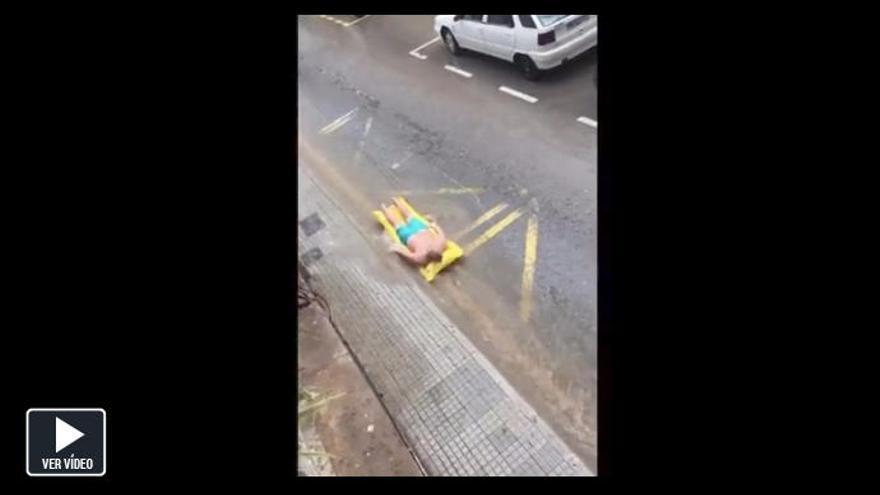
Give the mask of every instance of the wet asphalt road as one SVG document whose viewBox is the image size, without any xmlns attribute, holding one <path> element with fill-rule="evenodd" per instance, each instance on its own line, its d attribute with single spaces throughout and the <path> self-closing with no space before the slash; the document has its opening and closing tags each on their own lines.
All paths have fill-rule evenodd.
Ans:
<svg viewBox="0 0 880 495">
<path fill-rule="evenodd" d="M 527 213 L 434 282 L 429 292 L 464 330 L 481 325 L 472 313 L 482 310 L 492 322 L 493 330 L 471 328 L 469 335 L 522 393 L 595 469 L 595 457 L 596 130 L 576 120 L 582 116 L 598 121 L 593 73 L 597 64 L 593 52 L 533 83 L 522 78 L 512 64 L 475 54 L 452 57 L 438 40 L 417 52 L 428 58 L 421 60 L 408 53 L 434 38 L 432 16 L 370 16 L 349 27 L 315 16 L 299 16 L 298 69 L 300 156 L 305 143 L 333 173 L 363 200 L 350 203 L 351 215 L 359 221 L 371 222 L 367 202 L 375 207 L 394 193 L 407 192 L 413 205 L 436 216 L 447 232 L 464 245 L 519 206 Z M 532 319 L 522 323 L 519 314 L 527 217 L 533 213 L 539 222 Z M 454 236 L 482 214 L 502 202 L 510 207 L 460 240 Z M 538 98 L 533 105 L 497 90 L 503 85 Z M 351 118 L 330 133 L 319 131 L 344 114 Z M 473 74 L 469 79 L 444 69 L 447 63 Z M 333 16 L 347 23 L 353 16 Z"/>
</svg>

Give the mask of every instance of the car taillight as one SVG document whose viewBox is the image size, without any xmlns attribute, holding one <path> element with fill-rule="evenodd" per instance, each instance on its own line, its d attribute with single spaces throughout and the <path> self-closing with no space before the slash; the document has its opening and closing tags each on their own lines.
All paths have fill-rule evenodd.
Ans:
<svg viewBox="0 0 880 495">
<path fill-rule="evenodd" d="M 546 44 L 554 43 L 556 40 L 555 34 L 555 30 L 551 30 L 551 31 L 543 33 L 539 33 L 537 41 L 539 46 L 548 45 Z"/>
</svg>

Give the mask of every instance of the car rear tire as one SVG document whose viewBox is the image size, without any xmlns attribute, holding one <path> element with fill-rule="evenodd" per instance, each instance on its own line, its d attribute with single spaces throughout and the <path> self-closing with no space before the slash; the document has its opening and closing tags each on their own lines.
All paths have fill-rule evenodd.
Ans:
<svg viewBox="0 0 880 495">
<path fill-rule="evenodd" d="M 520 55 L 515 56 L 515 62 L 523 75 L 528 80 L 536 80 L 540 78 L 542 74 L 531 58 L 525 55 Z"/>
<path fill-rule="evenodd" d="M 459 55 L 462 51 L 454 36 L 449 29 L 443 28 L 441 32 L 444 43 L 449 52 L 454 55 Z"/>
</svg>

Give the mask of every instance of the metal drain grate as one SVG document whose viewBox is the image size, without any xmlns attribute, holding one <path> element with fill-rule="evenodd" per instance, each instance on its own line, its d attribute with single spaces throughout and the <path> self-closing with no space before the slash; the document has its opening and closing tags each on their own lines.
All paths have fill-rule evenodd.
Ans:
<svg viewBox="0 0 880 495">
<path fill-rule="evenodd" d="M 308 238 L 326 226 L 317 213 L 313 213 L 301 221 L 300 220 L 300 225 L 304 234 L 305 234 Z"/>
</svg>

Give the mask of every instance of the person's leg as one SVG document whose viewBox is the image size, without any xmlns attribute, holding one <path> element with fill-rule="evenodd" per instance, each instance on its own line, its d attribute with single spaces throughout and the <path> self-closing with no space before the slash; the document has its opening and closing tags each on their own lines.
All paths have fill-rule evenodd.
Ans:
<svg viewBox="0 0 880 495">
<path fill-rule="evenodd" d="M 397 229 L 406 225 L 406 223 L 401 215 L 399 209 L 393 206 L 387 206 L 383 203 L 381 205 L 382 209 L 386 216 L 393 225 L 395 229 Z"/>
<path fill-rule="evenodd" d="M 396 196 L 393 200 L 398 209 L 402 212 L 407 221 L 407 222 L 414 217 L 414 212 L 406 203 L 402 201 Z"/>
</svg>

